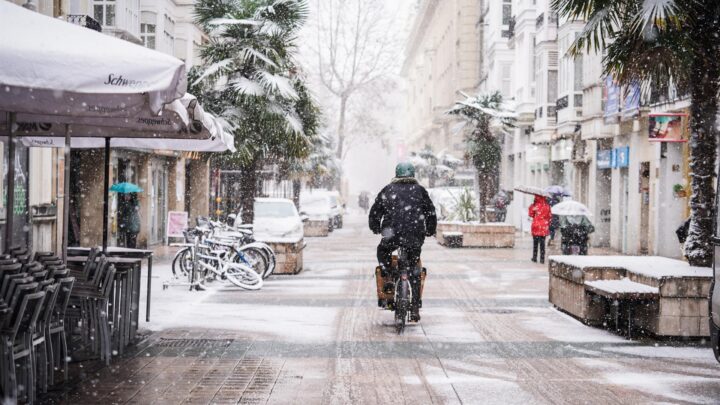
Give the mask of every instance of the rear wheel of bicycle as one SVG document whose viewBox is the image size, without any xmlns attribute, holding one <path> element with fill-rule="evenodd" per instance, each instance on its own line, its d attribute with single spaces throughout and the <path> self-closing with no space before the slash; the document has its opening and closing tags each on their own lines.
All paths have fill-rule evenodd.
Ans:
<svg viewBox="0 0 720 405">
<path fill-rule="evenodd" d="M 410 304 L 410 284 L 408 280 L 400 280 L 396 296 L 395 319 L 395 326 L 398 334 L 402 334 L 404 330 L 407 318 L 407 316 Z"/>
<path fill-rule="evenodd" d="M 190 248 L 183 248 L 176 253 L 173 259 L 171 267 L 172 272 L 174 277 L 178 278 L 186 276 L 192 267 L 192 256 Z"/>
<path fill-rule="evenodd" d="M 237 286 L 249 290 L 257 290 L 263 287 L 263 281 L 261 275 L 248 266 L 237 263 L 231 263 L 229 266 L 225 274 L 226 278 L 232 283 Z"/>
</svg>

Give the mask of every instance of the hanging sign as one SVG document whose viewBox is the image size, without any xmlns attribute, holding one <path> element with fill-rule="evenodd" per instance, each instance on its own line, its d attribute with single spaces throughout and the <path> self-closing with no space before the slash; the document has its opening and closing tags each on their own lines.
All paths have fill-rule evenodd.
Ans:
<svg viewBox="0 0 720 405">
<path fill-rule="evenodd" d="M 663 113 L 661 114 L 649 114 L 649 141 L 660 142 L 687 142 L 687 138 L 685 135 L 685 130 L 684 119 L 688 115 L 683 113 Z"/>
<path fill-rule="evenodd" d="M 607 169 L 611 168 L 611 160 L 612 150 L 608 149 L 609 150 L 597 150 L 597 169 Z"/>
</svg>

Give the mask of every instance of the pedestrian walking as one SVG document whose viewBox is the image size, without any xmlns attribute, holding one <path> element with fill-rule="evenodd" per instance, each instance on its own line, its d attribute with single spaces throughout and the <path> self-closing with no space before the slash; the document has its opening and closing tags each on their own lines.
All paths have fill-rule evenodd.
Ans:
<svg viewBox="0 0 720 405">
<path fill-rule="evenodd" d="M 538 252 L 539 254 L 539 262 L 544 264 L 545 254 L 545 241 L 550 232 L 550 224 L 552 217 L 551 208 L 544 196 L 536 195 L 533 203 L 529 208 L 528 216 L 532 218 L 531 233 L 533 237 L 533 255 L 531 260 L 534 262 L 538 262 Z"/>
<path fill-rule="evenodd" d="M 590 234 L 594 232 L 594 227 L 588 218 L 583 215 L 568 215 L 566 216 L 559 216 L 560 220 L 561 246 L 563 255 L 587 255 L 588 251 L 589 240 Z"/>
<path fill-rule="evenodd" d="M 560 218 L 556 215 L 552 215 L 549 228 L 549 238 L 548 245 L 552 245 L 554 241 L 557 230 L 560 228 Z M 548 198 L 548 202 L 551 208 L 560 202 L 561 198 L 559 195 L 552 195 Z"/>
<path fill-rule="evenodd" d="M 358 198 L 358 204 L 361 209 L 363 209 L 365 214 L 367 214 L 369 207 L 369 199 L 370 201 L 369 193 L 365 191 L 364 191 L 362 192 L 361 192 Z"/>
<path fill-rule="evenodd" d="M 120 231 L 125 243 L 125 247 L 130 248 L 137 248 L 137 236 L 140 231 L 141 222 L 140 217 L 137 193 L 126 193 L 121 196 L 119 211 L 119 222 Z"/>
<path fill-rule="evenodd" d="M 495 209 L 495 222 L 504 222 L 506 218 L 507 208 L 511 201 L 511 198 L 505 190 L 499 190 L 492 199 L 492 203 Z"/>
</svg>

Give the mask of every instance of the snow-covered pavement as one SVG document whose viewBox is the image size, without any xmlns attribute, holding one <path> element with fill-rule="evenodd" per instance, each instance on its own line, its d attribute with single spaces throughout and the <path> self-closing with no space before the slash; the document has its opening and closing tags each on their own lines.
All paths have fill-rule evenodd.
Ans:
<svg viewBox="0 0 720 405">
<path fill-rule="evenodd" d="M 373 274 L 376 237 L 367 232 L 364 217 L 346 218 L 346 229 L 335 231 L 330 237 L 309 239 L 305 257 L 305 270 L 297 276 L 272 276 L 261 291 L 249 292 L 230 286 L 215 286 L 207 292 L 190 292 L 180 287 L 160 288 L 170 271 L 168 265 L 156 265 L 154 282 L 152 322 L 141 325 L 154 331 L 132 357 L 114 360 L 113 366 L 86 380 L 67 398 L 75 403 L 182 403 L 302 403 L 306 404 L 451 403 L 545 404 L 550 403 L 717 403 L 720 399 L 720 368 L 708 347 L 672 346 L 665 343 L 637 343 L 585 325 L 551 307 L 547 301 L 547 268 L 530 262 L 529 244 L 521 240 L 517 249 L 446 249 L 428 238 L 422 259 L 429 270 L 420 325 L 409 325 L 404 335 L 395 335 L 390 312 L 377 309 Z"/>
</svg>

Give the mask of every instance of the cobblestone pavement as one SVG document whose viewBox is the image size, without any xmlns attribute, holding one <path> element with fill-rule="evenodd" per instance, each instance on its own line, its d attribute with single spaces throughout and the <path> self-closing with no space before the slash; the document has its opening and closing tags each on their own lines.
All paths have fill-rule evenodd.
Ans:
<svg viewBox="0 0 720 405">
<path fill-rule="evenodd" d="M 510 404 L 562 404 L 717 403 L 720 399 L 720 368 L 707 347 L 653 342 L 632 342 L 599 329 L 587 327 L 552 308 L 547 301 L 547 267 L 530 263 L 527 241 L 521 238 L 516 249 L 446 249 L 428 239 L 422 259 L 429 270 L 420 324 L 411 324 L 401 337 L 394 333 L 391 313 L 376 308 L 373 273 L 375 238 L 365 228 L 364 219 L 348 218 L 346 227 L 327 238 L 308 239 L 304 271 L 296 276 L 273 276 L 261 291 L 249 292 L 229 286 L 215 286 L 206 292 L 189 292 L 185 287 L 160 288 L 170 271 L 168 265 L 155 266 L 152 321 L 142 325 L 154 331 L 129 354 L 113 360 L 112 366 L 95 371 L 86 365 L 82 382 L 65 394 L 60 402 L 79 404 L 100 403 L 175 404 L 179 403 L 304 404 L 464 404 L 487 403 Z"/>
</svg>

